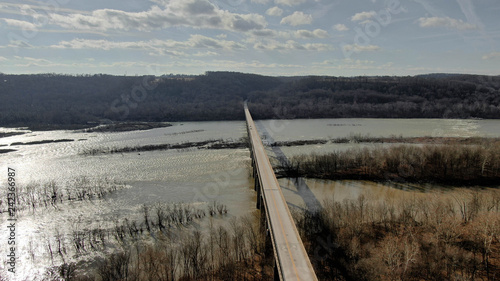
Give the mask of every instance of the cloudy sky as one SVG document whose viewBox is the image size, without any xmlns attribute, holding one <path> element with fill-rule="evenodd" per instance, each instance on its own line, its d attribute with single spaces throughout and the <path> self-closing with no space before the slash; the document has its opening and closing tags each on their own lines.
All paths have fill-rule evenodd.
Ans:
<svg viewBox="0 0 500 281">
<path fill-rule="evenodd" d="M 302 75 L 313 74 L 342 76 L 365 75 L 408 75 L 439 72 L 456 73 L 500 74 L 500 1 L 495 0 L 233 0 L 5 0 L 0 2 L 0 73 L 58 73 L 87 74 L 102 73 L 122 75 L 179 73 L 186 74 L 201 74 L 207 71 L 224 70 L 275 75 Z"/>
</svg>

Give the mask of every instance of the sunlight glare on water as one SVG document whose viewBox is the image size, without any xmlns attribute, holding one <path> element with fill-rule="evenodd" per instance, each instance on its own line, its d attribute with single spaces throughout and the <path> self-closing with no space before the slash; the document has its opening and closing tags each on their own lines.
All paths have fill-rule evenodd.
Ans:
<svg viewBox="0 0 500 281">
<path fill-rule="evenodd" d="M 9 148 L 18 150 L 0 155 L 3 171 L 12 166 L 17 172 L 16 180 L 21 187 L 33 182 L 42 183 L 54 181 L 63 188 L 71 185 L 73 180 L 84 177 L 91 179 L 104 179 L 125 183 L 126 187 L 108 194 L 104 199 L 88 201 L 71 201 L 53 206 L 39 208 L 34 212 L 27 210 L 19 213 L 18 228 L 19 257 L 18 280 L 42 274 L 47 268 L 63 262 L 55 256 L 53 264 L 48 253 L 47 245 L 54 247 L 57 234 L 70 235 L 79 229 L 112 228 L 115 222 L 125 219 L 141 219 L 141 209 L 144 204 L 167 203 L 192 203 L 198 206 L 205 206 L 214 200 L 228 206 L 230 217 L 245 215 L 255 210 L 255 194 L 250 173 L 249 149 L 230 149 L 216 150 L 194 149 L 123 153 L 88 156 L 82 155 L 83 151 L 96 148 L 107 148 L 169 143 L 173 144 L 217 139 L 237 140 L 246 135 L 245 121 L 229 122 L 196 122 L 176 123 L 171 127 L 142 131 L 114 133 L 91 133 L 63 131 L 32 132 L 0 139 L 1 149 Z M 259 121 L 257 127 L 264 125 L 265 131 L 259 129 L 265 142 L 297 140 L 326 139 L 356 135 L 369 136 L 455 136 L 466 137 L 477 136 L 500 137 L 500 120 L 471 120 L 357 119 L 322 119 L 317 120 L 271 120 Z M 318 202 L 335 197 L 335 200 L 354 199 L 361 194 L 376 198 L 391 198 L 395 200 L 411 194 L 418 194 L 422 190 L 378 184 L 369 182 L 304 180 Z M 304 153 L 323 153 L 334 150 L 349 149 L 357 144 L 341 144 L 310 145 L 281 148 L 287 157 Z M 280 179 L 284 194 L 290 206 L 302 207 L 304 203 L 292 179 Z M 2 205 L 0 237 L 6 237 L 6 207 Z M 72 140 L 68 142 L 29 145 L 10 144 L 63 139 Z M 72 255 L 68 262 L 95 258 L 94 254 Z M 4 187 L 0 192 L 0 197 L 5 198 L 6 191 Z M 6 255 L 6 247 L 1 247 L 0 255 Z"/>
</svg>

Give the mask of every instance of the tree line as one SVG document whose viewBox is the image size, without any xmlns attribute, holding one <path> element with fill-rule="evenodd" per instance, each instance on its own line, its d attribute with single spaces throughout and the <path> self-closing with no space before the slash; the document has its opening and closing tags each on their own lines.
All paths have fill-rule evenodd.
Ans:
<svg viewBox="0 0 500 281">
<path fill-rule="evenodd" d="M 358 117 L 387 118 L 500 118 L 500 76 L 459 75 L 431 75 L 407 77 L 335 77 L 319 76 L 297 77 L 273 77 L 232 72 L 208 72 L 197 76 L 116 76 L 100 74 L 94 75 L 71 75 L 49 74 L 19 75 L 0 74 L 0 127 L 28 126 L 33 129 L 70 128 L 81 128 L 109 121 L 143 121 L 154 122 L 228 120 L 245 120 L 241 102 L 248 99 L 250 109 L 255 118 L 354 118 Z"/>
<path fill-rule="evenodd" d="M 481 145 L 426 145 L 422 146 L 412 145 L 396 145 L 388 147 L 356 148 L 343 151 L 336 151 L 326 154 L 299 155 L 292 157 L 290 161 L 282 161 L 277 168 L 276 174 L 286 177 L 305 177 L 327 179 L 356 179 L 386 181 L 435 182 L 448 184 L 473 185 L 489 185 L 498 183 L 500 176 L 500 143 L 484 141 Z"/>
</svg>

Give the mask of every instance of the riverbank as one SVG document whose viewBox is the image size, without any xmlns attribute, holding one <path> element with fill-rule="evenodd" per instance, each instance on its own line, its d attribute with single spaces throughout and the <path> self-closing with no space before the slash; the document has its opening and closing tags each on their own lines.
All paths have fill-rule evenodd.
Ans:
<svg viewBox="0 0 500 281">
<path fill-rule="evenodd" d="M 173 125 L 166 122 L 112 122 L 114 123 L 95 125 L 98 123 L 90 124 L 46 124 L 26 125 L 16 124 L 19 126 L 6 126 L 13 129 L 21 127 L 25 130 L 34 131 L 48 131 L 67 130 L 79 132 L 122 132 L 133 131 L 148 130 L 158 128 L 169 127 Z M 28 132 L 5 132 L 0 134 L 0 138 L 18 135 L 26 134 Z"/>
<path fill-rule="evenodd" d="M 434 137 L 430 136 L 416 137 L 404 137 L 400 136 L 382 137 L 372 137 L 367 135 L 354 134 L 346 137 L 323 139 L 296 140 L 290 141 L 277 141 L 270 144 L 272 146 L 293 146 L 314 145 L 318 145 L 331 143 L 335 144 L 354 143 L 377 143 L 381 144 L 385 143 L 392 144 L 443 144 L 449 145 L 456 144 L 472 145 L 477 144 L 500 144 L 500 138 L 470 137 Z"/>
</svg>

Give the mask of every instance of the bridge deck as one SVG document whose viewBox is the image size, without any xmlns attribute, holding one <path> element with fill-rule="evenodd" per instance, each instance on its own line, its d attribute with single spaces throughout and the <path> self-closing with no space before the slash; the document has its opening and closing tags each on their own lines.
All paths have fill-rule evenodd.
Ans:
<svg viewBox="0 0 500 281">
<path fill-rule="evenodd" d="M 281 280 L 304 280 L 308 281 L 317 279 L 309 259 L 299 235 L 271 165 L 268 157 L 247 106 L 245 104 L 245 112 L 253 156 L 260 183 L 261 193 L 264 202 L 266 213 L 268 226 L 272 240 L 277 265 Z"/>
</svg>

